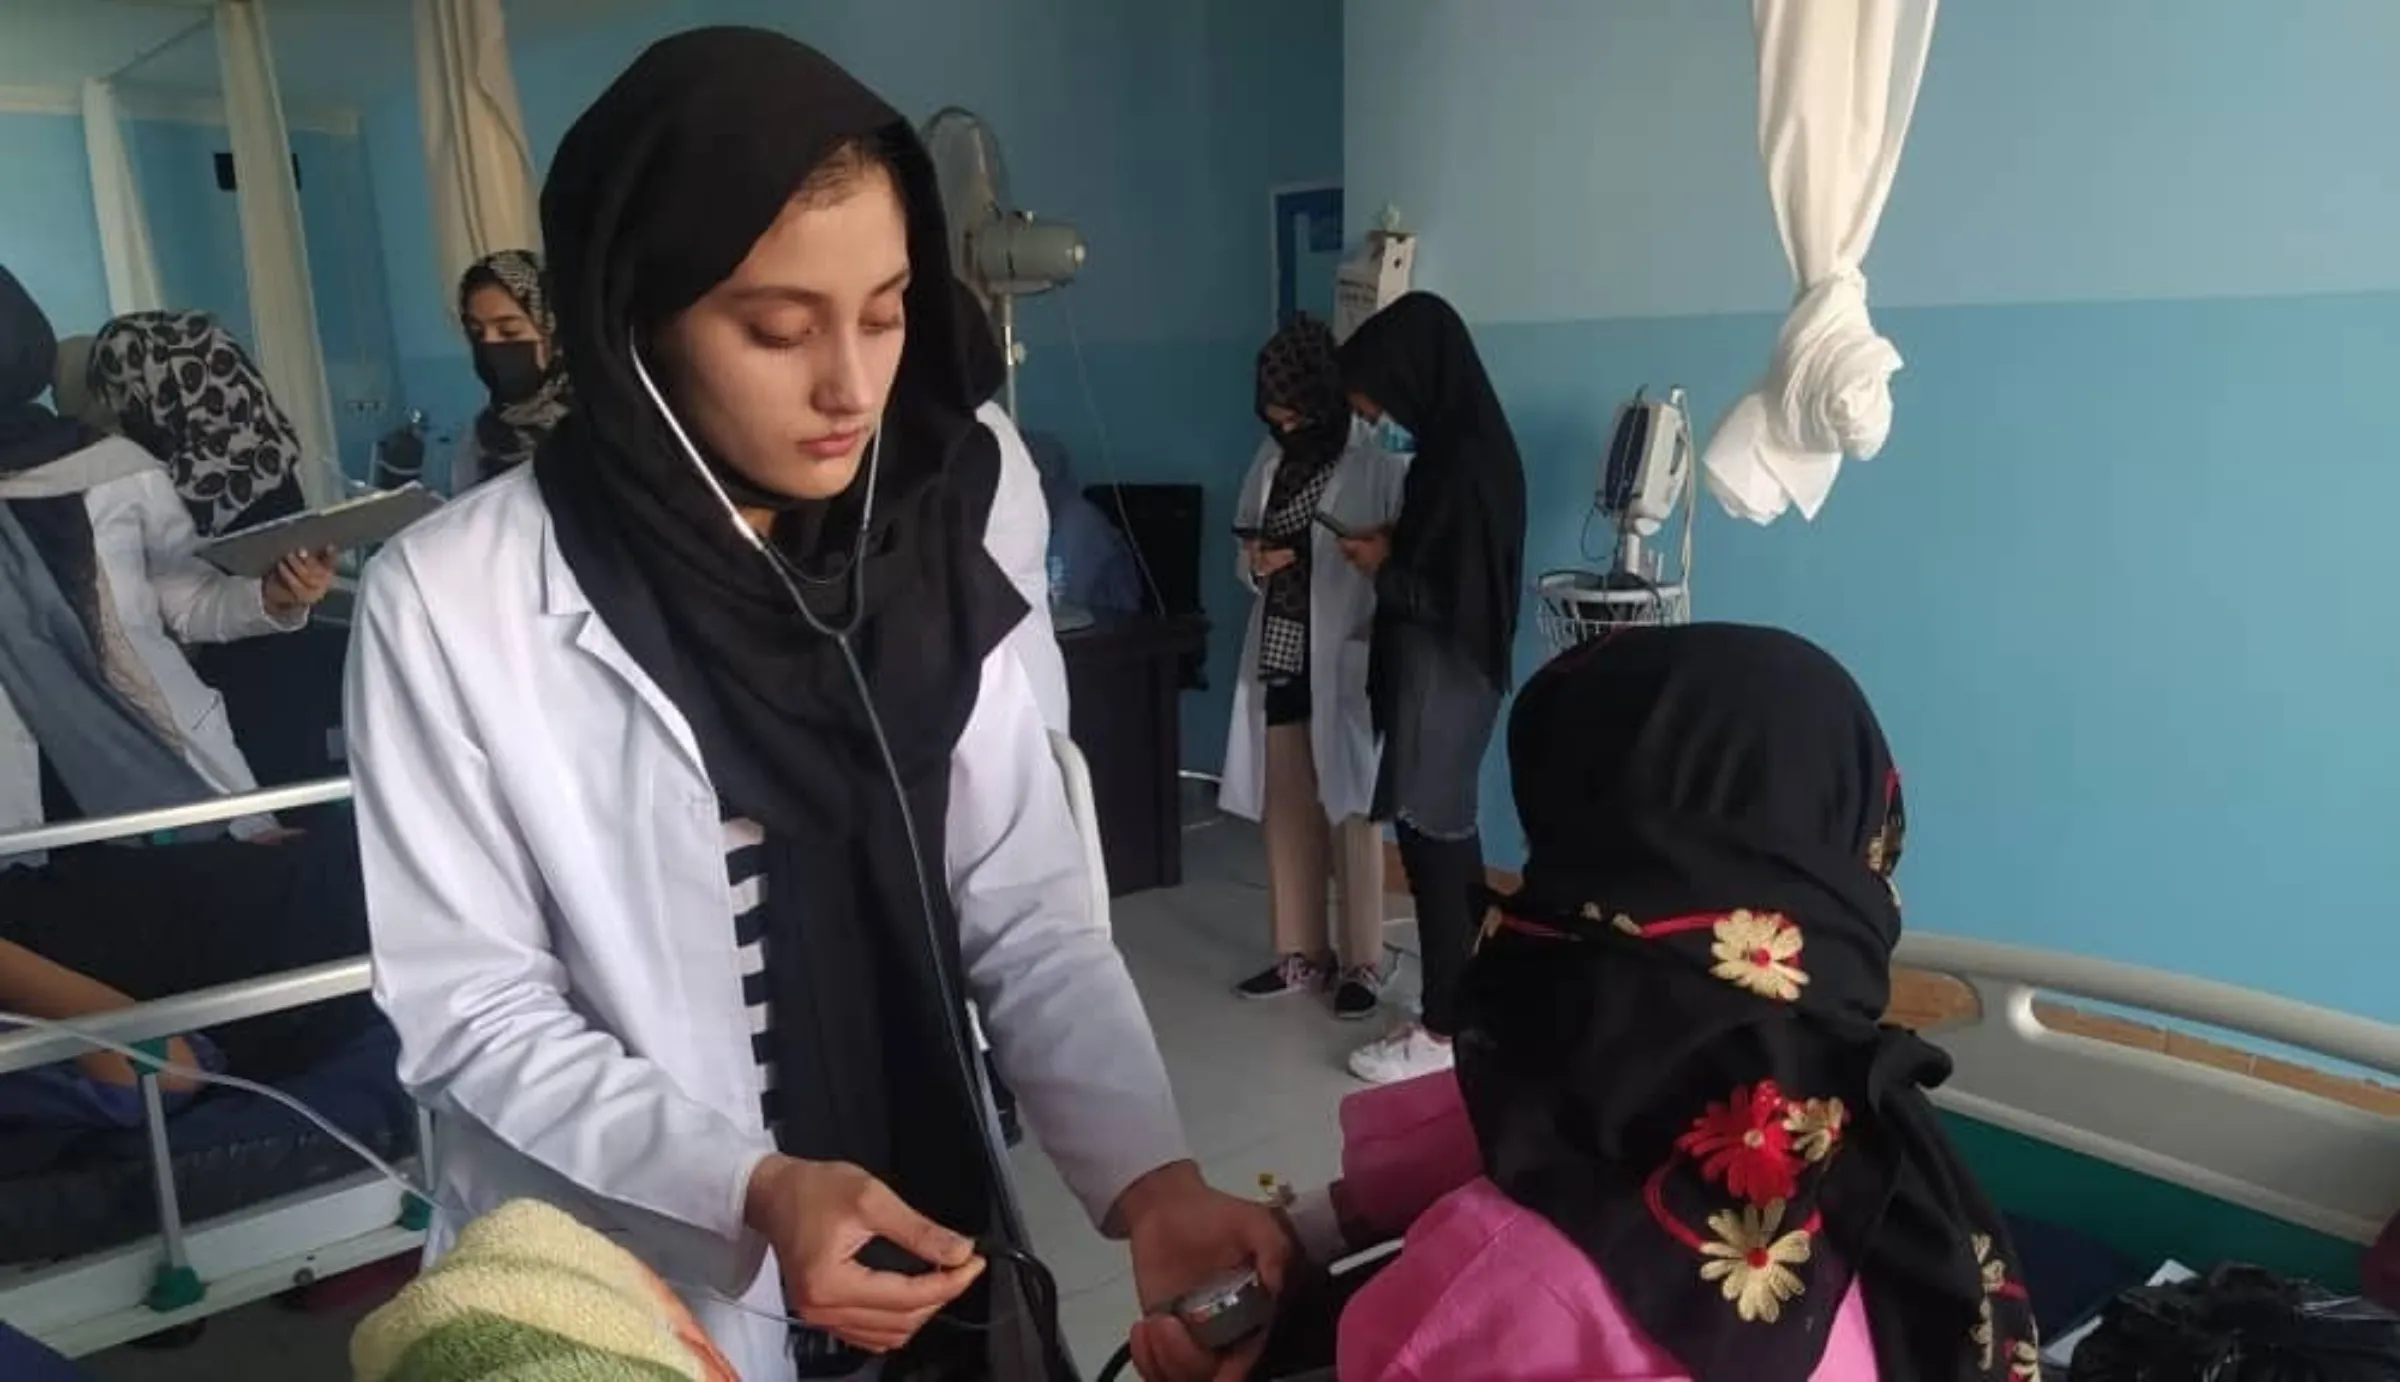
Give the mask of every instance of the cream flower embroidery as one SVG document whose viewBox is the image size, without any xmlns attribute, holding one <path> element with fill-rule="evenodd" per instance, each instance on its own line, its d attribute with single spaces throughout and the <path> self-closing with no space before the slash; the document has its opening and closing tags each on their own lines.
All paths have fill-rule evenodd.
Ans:
<svg viewBox="0 0 2400 1382">
<path fill-rule="evenodd" d="M 1718 1240 L 1703 1245 L 1702 1280 L 1720 1282 L 1724 1298 L 1733 1303 L 1742 1321 L 1775 1323 L 1784 1303 L 1803 1294 L 1805 1284 L 1792 1267 L 1809 1261 L 1813 1236 L 1804 1229 L 1778 1234 L 1786 1207 L 1781 1200 L 1763 1206 L 1715 1212 L 1707 1222 Z"/>
<path fill-rule="evenodd" d="M 1971 1340 L 1978 1346 L 1981 1369 L 1988 1373 L 1995 1367 L 1996 1341 L 1993 1318 L 1992 1297 L 2004 1289 L 2007 1283 L 2006 1265 L 2003 1260 L 1992 1256 L 1993 1240 L 1988 1234 L 1970 1234 L 1970 1243 L 1980 1269 L 1982 1296 L 1979 1304 L 1978 1323 L 1971 1332 Z"/>
<path fill-rule="evenodd" d="M 2010 1354 L 2010 1382 L 2041 1382 L 2041 1363 L 2037 1346 L 2032 1341 L 2018 1341 L 2012 1347 Z"/>
<path fill-rule="evenodd" d="M 1784 1002 L 1795 1002 L 1808 977 L 1797 961 L 1805 943 L 1800 929 L 1780 913 L 1756 913 L 1739 909 L 1713 924 L 1713 975 L 1761 997 Z"/>
<path fill-rule="evenodd" d="M 1791 1147 L 1810 1163 L 1825 1161 L 1837 1148 L 1846 1126 L 1847 1109 L 1839 1098 L 1798 1100 L 1787 1105 L 1784 1116 L 1784 1128 L 1791 1136 Z"/>
</svg>

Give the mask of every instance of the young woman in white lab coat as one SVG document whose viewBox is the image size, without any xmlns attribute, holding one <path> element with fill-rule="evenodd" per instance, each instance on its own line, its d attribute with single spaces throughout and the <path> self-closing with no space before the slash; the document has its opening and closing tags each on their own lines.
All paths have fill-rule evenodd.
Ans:
<svg viewBox="0 0 2400 1382">
<path fill-rule="evenodd" d="M 1005 1159 L 989 1149 L 963 1004 L 970 993 L 1026 1122 L 1098 1224 L 1129 1237 L 1141 1301 L 1156 1306 L 1247 1259 L 1276 1281 L 1289 1246 L 1266 1208 L 1208 1189 L 1189 1159 L 1158 1051 L 1103 917 L 1093 915 L 1074 827 L 1024 667 L 1001 643 L 1024 609 L 983 547 L 998 462 L 960 363 L 945 230 L 930 162 L 907 120 L 821 55 L 773 32 L 709 28 L 655 44 L 574 124 L 543 192 L 544 232 L 576 407 L 530 467 L 485 484 L 386 547 L 364 581 L 348 714 L 379 998 L 401 1035 L 401 1077 L 438 1115 L 436 1253 L 462 1220 L 517 1196 L 544 1199 L 613 1234 L 688 1296 L 701 1323 L 750 1382 L 865 1371 L 869 1354 L 903 1349 L 906 1376 L 1055 1377 L 1065 1360 L 1011 1348 L 1028 1321 L 1026 1277 L 985 1250 L 1008 1241 Z M 1149 1376 L 1212 1376 L 1216 1368 L 1187 1333 L 1150 1327 L 1141 1340 Z M 879 1238 L 930 1264 L 912 1277 L 857 1260 Z"/>
<path fill-rule="evenodd" d="M 1227 812 L 1264 823 L 1275 963 L 1236 988 L 1245 999 L 1330 990 L 1336 1015 L 1355 1021 L 1372 1015 L 1379 1006 L 1383 944 L 1382 837 L 1370 816 L 1377 765 L 1377 742 L 1367 696 L 1368 649 L 1374 609 L 1374 583 L 1349 565 L 1320 513 L 1350 531 L 1378 529 L 1397 512 L 1405 475 L 1400 461 L 1365 441 L 1353 446 L 1352 412 L 1341 390 L 1333 338 L 1325 324 L 1303 314 L 1282 328 L 1259 353 L 1256 405 L 1271 434 L 1254 459 L 1236 502 L 1237 574 L 1257 596 L 1236 678 L 1220 803 Z M 1328 935 L 1327 879 L 1339 892 L 1340 943 Z"/>
<path fill-rule="evenodd" d="M 23 591 L 32 582 L 54 591 L 81 623 L 97 626 L 85 637 L 98 679 L 83 696 L 21 680 L 29 658 L 18 649 L 0 648 L 17 675 L 0 677 L 0 833 L 33 827 L 45 819 L 41 782 L 45 738 L 54 775 L 86 815 L 104 815 L 256 790 L 257 783 L 225 717 L 223 697 L 196 674 L 180 645 L 223 642 L 299 629 L 331 586 L 332 565 L 322 554 L 290 557 L 264 580 L 228 576 L 194 555 L 198 540 L 190 514 L 160 461 L 131 440 L 99 434 L 79 420 L 59 418 L 36 400 L 50 387 L 57 350 L 49 321 L 12 276 L 0 273 L 0 505 L 23 544 L 0 554 L 0 566 L 17 554 L 31 564 L 7 577 Z M 139 760 L 93 747 L 89 702 L 104 699 L 140 719 L 141 732 L 112 739 Z M 273 818 L 262 816 L 235 823 L 234 834 L 253 837 L 275 829 Z M 10 619 L 0 639 L 38 636 L 36 624 Z"/>
</svg>

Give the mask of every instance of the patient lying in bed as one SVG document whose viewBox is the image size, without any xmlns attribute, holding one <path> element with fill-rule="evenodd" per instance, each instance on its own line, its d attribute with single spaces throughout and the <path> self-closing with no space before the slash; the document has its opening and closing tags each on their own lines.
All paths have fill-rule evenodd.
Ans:
<svg viewBox="0 0 2400 1382">
<path fill-rule="evenodd" d="M 1947 1057 L 1908 1033 L 1880 1026 L 1901 919 L 1889 876 L 1900 855 L 1903 815 L 1897 775 L 1872 711 L 1839 664 L 1799 638 L 1769 630 L 1708 625 L 1627 632 L 1551 663 L 1520 695 L 1509 730 L 1514 795 L 1531 851 L 1521 890 L 1502 901 L 1462 984 L 1458 1071 L 1356 1096 L 1343 1106 L 1344 1178 L 1289 1210 L 1302 1245 L 1320 1262 L 1405 1232 L 1405 1247 L 1352 1297 L 1339 1319 L 1338 1374 L 1345 1382 L 1695 1378 L 1710 1382 L 1911 1377 L 2032 1379 L 2038 1341 L 2002 1222 L 1947 1143 L 1922 1090 L 1947 1075 Z"/>
<path fill-rule="evenodd" d="M 42 866 L 0 869 L 0 1009 L 55 1021 L 89 1017 L 168 996 L 366 953 L 367 941 L 354 835 L 332 828 L 269 845 L 222 840 L 149 847 L 100 846 L 58 853 Z M 294 1072 L 379 1020 L 364 994 L 228 1026 L 211 1037 L 177 1037 L 152 1051 L 179 1065 L 223 1069 L 269 1082 Z M 132 1064 L 121 1055 L 98 1051 L 66 1065 L 0 1076 L 0 1130 L 9 1125 L 128 1127 L 140 1121 Z M 189 1082 L 171 1076 L 160 1081 L 171 1102 L 191 1091 Z"/>
</svg>

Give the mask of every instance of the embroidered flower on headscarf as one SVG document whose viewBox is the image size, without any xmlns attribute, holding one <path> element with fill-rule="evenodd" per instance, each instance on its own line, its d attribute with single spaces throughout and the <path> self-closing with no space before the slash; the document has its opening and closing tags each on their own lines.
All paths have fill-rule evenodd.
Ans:
<svg viewBox="0 0 2400 1382">
<path fill-rule="evenodd" d="M 1800 929 L 1782 914 L 1737 910 L 1714 923 L 1713 975 L 1761 997 L 1784 1002 L 1795 1002 L 1809 977 L 1796 961 L 1805 944 Z"/>
<path fill-rule="evenodd" d="M 1787 1104 L 1782 1127 L 1791 1135 L 1793 1148 L 1810 1163 L 1825 1161 L 1838 1146 L 1848 1118 L 1846 1108 L 1839 1098 L 1794 1101 Z"/>
<path fill-rule="evenodd" d="M 2041 1363 L 2037 1347 L 2033 1342 L 2020 1340 L 2013 1344 L 2010 1353 L 2010 1382 L 2041 1382 Z"/>
<path fill-rule="evenodd" d="M 1719 1282 L 1725 1299 L 1733 1303 L 1742 1321 L 1775 1323 L 1785 1302 L 1802 1295 L 1805 1284 L 1792 1267 L 1809 1261 L 1813 1236 L 1803 1229 L 1777 1235 L 1785 1210 L 1784 1202 L 1775 1200 L 1762 1208 L 1753 1206 L 1711 1214 L 1708 1223 L 1718 1240 L 1703 1245 L 1702 1280 Z"/>
<path fill-rule="evenodd" d="M 1995 1365 L 1996 1349 L 1992 1297 L 2007 1287 L 2006 1263 L 1992 1254 L 1993 1240 L 1988 1234 L 1976 1233 L 1969 1237 L 1981 1274 L 1982 1297 L 1979 1303 L 1978 1322 L 1971 1332 L 1971 1339 L 1978 1346 L 1981 1369 L 1988 1373 Z"/>
<path fill-rule="evenodd" d="M 1702 1176 L 1711 1180 L 1722 1179 L 1728 1190 L 1756 1206 L 1787 1201 L 1795 1195 L 1797 1170 L 1785 1119 L 1786 1103 L 1774 1082 L 1763 1080 L 1749 1088 L 1737 1087 L 1725 1103 L 1712 1103 L 1676 1141 L 1676 1149 L 1698 1159 Z"/>
</svg>

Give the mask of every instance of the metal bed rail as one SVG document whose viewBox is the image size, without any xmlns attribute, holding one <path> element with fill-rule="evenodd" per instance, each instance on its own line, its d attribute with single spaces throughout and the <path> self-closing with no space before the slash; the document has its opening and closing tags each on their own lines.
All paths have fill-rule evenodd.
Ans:
<svg viewBox="0 0 2400 1382">
<path fill-rule="evenodd" d="M 74 1026 L 84 1032 L 127 1045 L 184 1035 L 205 1028 L 294 1009 L 366 991 L 370 985 L 370 962 L 363 956 L 269 975 L 138 1004 L 121 1010 L 74 1019 Z M 73 1036 L 36 1029 L 0 1033 L 0 1076 L 87 1055 L 93 1048 Z"/>
<path fill-rule="evenodd" d="M 129 1046 L 366 992 L 371 984 L 370 961 L 364 956 L 269 975 L 138 1004 L 121 1010 L 76 1018 L 73 1025 L 81 1032 Z M 159 1255 L 144 1304 L 155 1315 L 194 1318 L 208 1313 L 203 1305 L 209 1285 L 193 1267 L 188 1230 L 178 1202 L 167 1118 L 156 1072 L 144 1070 L 138 1077 L 159 1227 Z M 0 1033 L 0 1076 L 72 1059 L 94 1049 L 75 1035 L 37 1029 Z M 394 1230 L 404 1235 L 421 1235 L 427 1220 L 426 1207 L 404 1200 Z M 417 1114 L 418 1161 L 424 1166 L 431 1143 L 430 1115 L 420 1105 Z M 382 1246 L 405 1248 L 410 1240 L 404 1237 Z"/>
<path fill-rule="evenodd" d="M 109 817 L 50 825 L 0 835 L 0 859 L 95 843 L 147 837 L 161 832 L 232 821 L 245 817 L 351 800 L 351 780 L 345 776 Z"/>
</svg>

